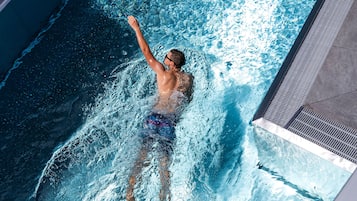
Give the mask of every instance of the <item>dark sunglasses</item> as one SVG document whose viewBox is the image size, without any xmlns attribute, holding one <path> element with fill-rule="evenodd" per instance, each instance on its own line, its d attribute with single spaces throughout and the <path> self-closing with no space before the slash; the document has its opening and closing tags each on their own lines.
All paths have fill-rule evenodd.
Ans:
<svg viewBox="0 0 357 201">
<path fill-rule="evenodd" d="M 172 62 L 177 66 L 175 62 L 166 55 L 165 54 L 165 59 L 167 59 Z"/>
</svg>

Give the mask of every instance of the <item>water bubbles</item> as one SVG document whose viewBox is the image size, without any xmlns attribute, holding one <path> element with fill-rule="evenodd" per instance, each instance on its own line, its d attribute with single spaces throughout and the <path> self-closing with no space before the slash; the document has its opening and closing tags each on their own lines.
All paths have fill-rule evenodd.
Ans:
<svg viewBox="0 0 357 201">
<path fill-rule="evenodd" d="M 231 63 L 233 62 L 227 61 L 226 64 L 227 71 L 231 70 L 233 64 Z"/>
<path fill-rule="evenodd" d="M 296 9 L 283 9 L 280 1 L 274 0 L 268 1 L 164 1 L 160 0 L 146 1 L 111 1 L 95 0 L 109 17 L 119 20 L 129 13 L 138 17 L 145 36 L 152 48 L 153 55 L 162 59 L 169 49 L 174 47 L 183 50 L 188 60 L 183 69 L 195 76 L 193 99 L 176 127 L 177 137 L 171 169 L 172 192 L 174 200 L 193 200 L 207 198 L 230 200 L 239 195 L 240 199 L 249 200 L 257 182 L 251 176 L 252 170 L 249 161 L 256 156 L 255 148 L 249 141 L 249 122 L 287 52 L 296 32 L 296 27 L 301 27 L 294 18 L 299 18 L 309 12 L 284 15 L 276 11 L 297 12 Z M 128 50 L 122 50 L 121 55 L 128 57 L 108 75 L 112 79 L 107 83 L 103 94 L 98 94 L 97 102 L 86 109 L 88 117 L 82 126 L 65 145 L 55 152 L 46 169 L 44 178 L 54 179 L 54 175 L 59 176 L 60 185 L 49 189 L 55 194 L 69 187 L 81 188 L 68 196 L 73 200 L 118 200 L 124 197 L 129 175 L 140 146 L 139 134 L 144 117 L 150 110 L 155 101 L 156 95 L 155 75 L 148 67 L 142 55 L 128 55 Z M 154 200 L 158 198 L 160 183 L 157 167 L 150 165 L 144 170 L 141 186 L 135 191 L 140 198 Z M 238 140 L 237 134 L 243 135 L 231 150 L 226 149 L 233 141 L 222 141 L 226 138 L 233 137 Z M 237 133 L 230 125 L 242 125 Z M 224 160 L 221 156 L 232 156 L 235 152 L 237 157 Z M 290 23 L 294 30 L 287 30 L 285 25 Z M 127 40 L 129 33 L 124 31 L 123 39 Z M 296 8 L 307 2 L 295 3 Z M 224 164 L 232 164 L 234 168 L 229 167 Z"/>
<path fill-rule="evenodd" d="M 223 42 L 222 41 L 218 41 L 217 44 L 217 48 L 220 49 L 223 47 Z"/>
</svg>

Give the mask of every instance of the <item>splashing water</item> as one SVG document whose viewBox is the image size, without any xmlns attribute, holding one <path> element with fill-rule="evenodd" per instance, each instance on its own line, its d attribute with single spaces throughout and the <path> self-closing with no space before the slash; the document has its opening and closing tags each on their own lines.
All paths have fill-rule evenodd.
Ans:
<svg viewBox="0 0 357 201">
<path fill-rule="evenodd" d="M 118 26 L 127 27 L 126 15 L 134 15 L 138 18 L 145 36 L 157 58 L 163 58 L 167 51 L 172 48 L 182 49 L 188 59 L 184 69 L 195 77 L 193 99 L 186 109 L 176 127 L 176 139 L 171 169 L 171 192 L 172 200 L 253 200 L 264 197 L 274 201 L 288 196 L 292 200 L 303 200 L 298 191 L 291 192 L 291 185 L 281 185 L 277 193 L 273 187 L 271 192 L 266 191 L 267 187 L 260 185 L 259 179 L 264 178 L 258 175 L 256 165 L 259 160 L 249 122 L 277 72 L 315 2 L 314 0 L 299 2 L 287 0 L 253 1 L 209 1 L 203 0 L 195 2 L 185 0 L 175 1 L 131 1 L 97 0 L 93 2 L 93 8 L 102 10 L 109 17 L 118 21 Z M 140 148 L 140 140 L 139 133 L 145 117 L 151 109 L 156 97 L 155 76 L 139 52 L 131 61 L 125 62 L 112 71 L 111 78 L 105 85 L 105 92 L 98 95 L 95 104 L 86 106 L 87 120 L 67 142 L 56 150 L 44 169 L 35 193 L 37 200 L 124 200 L 130 172 Z M 149 155 L 150 164 L 144 168 L 141 179 L 134 190 L 137 200 L 157 200 L 161 185 L 158 171 L 156 153 Z M 128 41 L 133 42 L 133 32 L 125 31 L 124 36 Z M 267 197 L 253 194 L 264 191 Z M 275 185 L 275 182 L 265 182 L 269 185 Z"/>
</svg>

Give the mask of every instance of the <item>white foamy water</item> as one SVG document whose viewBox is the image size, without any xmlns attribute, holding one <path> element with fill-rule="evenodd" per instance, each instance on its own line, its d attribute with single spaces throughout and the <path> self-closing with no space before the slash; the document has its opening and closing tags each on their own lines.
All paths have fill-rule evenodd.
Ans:
<svg viewBox="0 0 357 201">
<path fill-rule="evenodd" d="M 266 172 L 260 173 L 256 166 L 259 159 L 253 136 L 253 130 L 249 123 L 252 117 L 295 39 L 314 3 L 313 0 L 302 2 L 275 0 L 258 2 L 254 1 L 167 1 L 111 1 L 97 0 L 94 7 L 101 10 L 109 17 L 118 21 L 118 26 L 126 27 L 130 31 L 125 19 L 126 15 L 134 15 L 138 18 L 145 36 L 157 58 L 162 59 L 170 48 L 177 48 L 183 50 L 188 61 L 183 70 L 192 73 L 195 78 L 193 99 L 184 112 L 180 121 L 176 127 L 176 140 L 170 168 L 171 174 L 171 192 L 172 200 L 253 200 L 278 200 L 287 196 L 290 200 L 314 200 L 314 198 L 306 198 L 293 187 L 278 181 L 272 176 L 265 177 Z M 35 193 L 40 200 L 124 200 L 129 176 L 140 147 L 140 132 L 145 118 L 155 101 L 156 94 L 155 75 L 148 67 L 139 50 L 132 61 L 126 62 L 114 69 L 109 80 L 105 85 L 105 92 L 98 95 L 95 104 L 87 106 L 87 120 L 67 142 L 56 150 L 44 169 Z M 142 177 L 134 189 L 137 200 L 157 200 L 161 185 L 158 170 L 157 152 L 153 151 L 149 156 L 150 164 L 143 169 Z M 124 31 L 130 42 L 133 33 Z M 318 193 L 314 192 L 312 197 L 324 197 Z"/>
</svg>

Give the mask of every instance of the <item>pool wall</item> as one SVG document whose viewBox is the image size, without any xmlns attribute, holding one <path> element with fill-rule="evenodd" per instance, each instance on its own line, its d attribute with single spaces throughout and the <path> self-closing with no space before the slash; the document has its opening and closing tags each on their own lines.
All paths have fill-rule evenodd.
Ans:
<svg viewBox="0 0 357 201">
<path fill-rule="evenodd" d="M 14 60 L 18 57 L 24 48 L 26 48 L 43 26 L 48 23 L 48 19 L 52 12 L 59 7 L 62 0 L 0 0 L 0 71 L 0 79 L 1 81 L 13 64 Z"/>
</svg>

